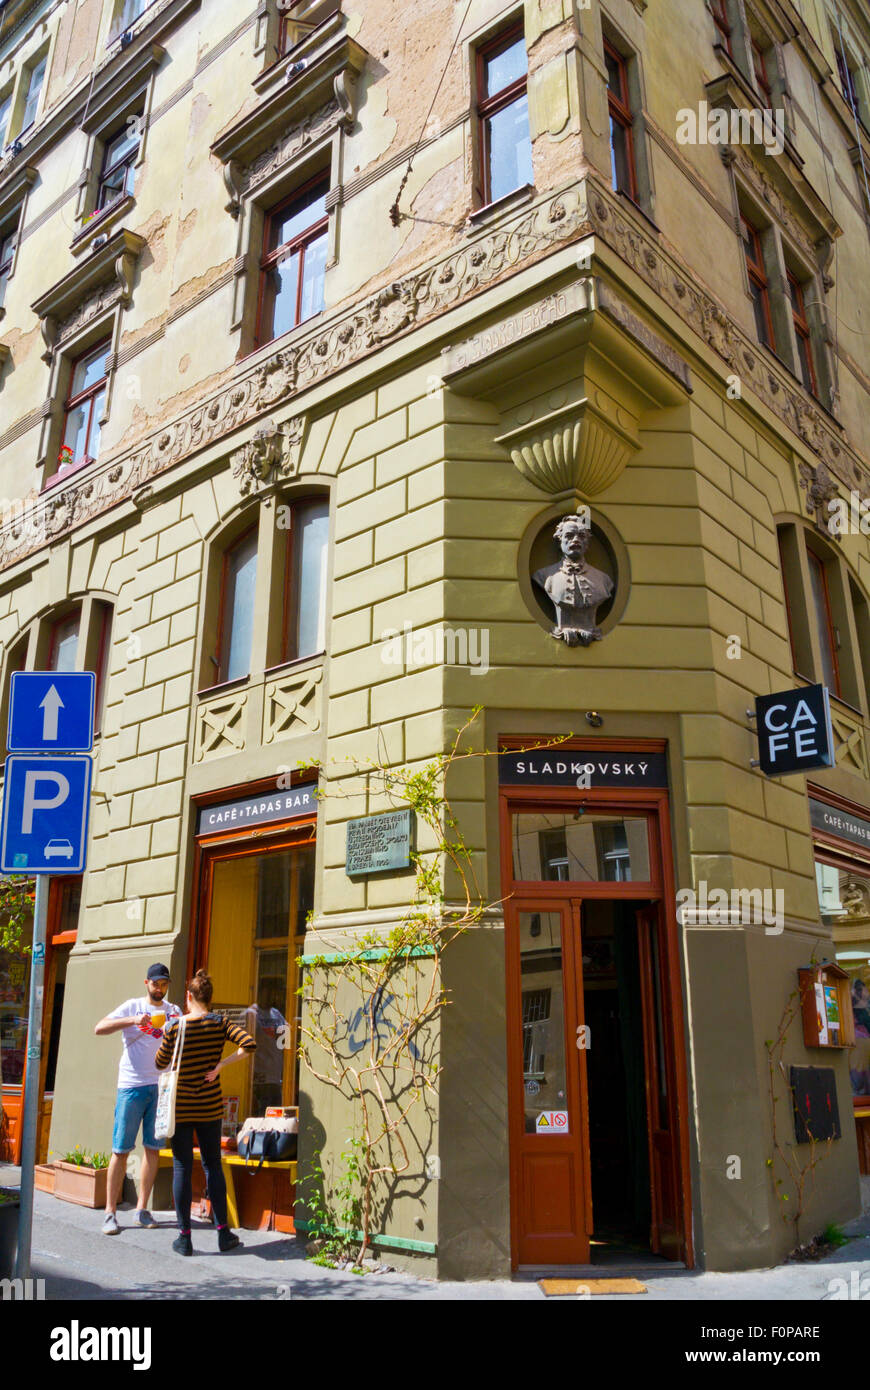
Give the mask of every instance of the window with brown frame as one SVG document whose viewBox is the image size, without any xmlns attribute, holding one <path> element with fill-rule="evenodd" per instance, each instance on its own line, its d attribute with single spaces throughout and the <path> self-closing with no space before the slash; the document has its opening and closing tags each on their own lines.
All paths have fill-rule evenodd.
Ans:
<svg viewBox="0 0 870 1390">
<path fill-rule="evenodd" d="M 833 695 L 841 696 L 839 664 L 837 654 L 838 643 L 836 630 L 833 623 L 828 579 L 824 560 L 808 545 L 807 549 L 813 604 L 821 652 L 823 679 Z"/>
<path fill-rule="evenodd" d="M 218 683 L 224 683 L 247 677 L 250 673 L 255 607 L 258 537 L 258 526 L 255 522 L 248 530 L 225 551 L 222 561 L 217 647 Z"/>
<path fill-rule="evenodd" d="M 110 343 L 106 341 L 85 353 L 73 362 L 70 383 L 70 392 L 66 403 L 62 449 L 70 452 L 61 463 L 55 476 L 59 478 L 95 460 L 98 456 L 100 444 L 100 419 L 105 401 L 107 366 Z"/>
<path fill-rule="evenodd" d="M 105 141 L 105 145 L 96 201 L 96 210 L 102 210 L 117 201 L 133 193 L 135 176 L 135 162 L 140 148 L 141 112 L 124 120 L 124 125 Z"/>
<path fill-rule="evenodd" d="M 0 230 L 0 306 L 4 303 L 6 285 L 12 268 L 17 236 L 17 217 L 13 225 Z"/>
<path fill-rule="evenodd" d="M 295 501 L 288 509 L 290 523 L 287 535 L 285 554 L 281 662 L 298 660 L 324 652 L 325 647 L 326 573 L 328 546 L 329 503 L 327 497 Z"/>
<path fill-rule="evenodd" d="M 727 0 L 711 0 L 711 13 L 718 32 L 720 41 L 730 57 L 734 58 L 732 43 L 732 31 L 727 10 Z"/>
<path fill-rule="evenodd" d="M 325 204 L 329 186 L 328 178 L 320 175 L 271 211 L 265 219 L 264 250 L 260 265 L 260 288 L 256 340 L 256 347 L 281 336 L 323 309 L 325 272 L 328 246 L 328 216 Z"/>
<path fill-rule="evenodd" d="M 340 10 L 340 0 L 290 0 L 289 5 L 286 1 L 280 8 L 281 15 L 279 24 L 278 51 L 279 56 L 284 56 L 328 18 Z"/>
<path fill-rule="evenodd" d="M 768 75 L 766 54 L 761 42 L 752 34 L 750 38 L 752 53 L 754 74 L 757 86 L 764 95 L 767 105 L 770 106 L 772 95 L 772 85 Z"/>
<path fill-rule="evenodd" d="M 78 607 L 51 624 L 46 669 L 61 672 L 75 671 L 78 646 L 81 611 Z"/>
<path fill-rule="evenodd" d="M 860 118 L 859 102 L 853 68 L 835 35 L 834 41 L 835 45 L 837 69 L 843 96 L 856 117 Z"/>
<path fill-rule="evenodd" d="M 769 289 L 759 231 L 745 216 L 741 215 L 741 229 L 744 253 L 752 300 L 757 334 L 759 341 L 774 350 L 775 344 L 770 307 Z"/>
<path fill-rule="evenodd" d="M 607 81 L 610 136 L 612 185 L 614 190 L 626 193 L 633 201 L 637 201 L 637 184 L 632 133 L 633 119 L 630 102 L 626 59 L 605 39 L 604 47 Z"/>
<path fill-rule="evenodd" d="M 804 301 L 803 288 L 797 278 L 791 271 L 787 271 L 787 276 L 792 307 L 792 316 L 796 338 L 799 364 L 801 377 L 806 390 L 813 395 L 818 395 L 817 381 L 813 358 L 811 331 L 806 316 Z"/>
<path fill-rule="evenodd" d="M 527 91 L 528 61 L 523 28 L 520 23 L 503 32 L 481 47 L 477 52 L 478 112 L 480 135 L 481 196 L 484 207 L 533 182 L 533 173 Z"/>
</svg>

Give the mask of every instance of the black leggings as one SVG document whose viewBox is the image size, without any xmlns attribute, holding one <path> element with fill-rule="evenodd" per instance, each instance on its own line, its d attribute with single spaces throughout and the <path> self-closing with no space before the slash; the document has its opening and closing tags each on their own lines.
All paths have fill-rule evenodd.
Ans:
<svg viewBox="0 0 870 1390">
<path fill-rule="evenodd" d="M 207 1181 L 208 1193 L 219 1227 L 227 1224 L 227 1203 L 226 1184 L 221 1165 L 221 1120 L 208 1122 L 177 1123 L 171 1142 L 173 1157 L 173 1199 L 179 1226 L 184 1232 L 190 1229 L 194 1135 L 195 1130 Z"/>
</svg>

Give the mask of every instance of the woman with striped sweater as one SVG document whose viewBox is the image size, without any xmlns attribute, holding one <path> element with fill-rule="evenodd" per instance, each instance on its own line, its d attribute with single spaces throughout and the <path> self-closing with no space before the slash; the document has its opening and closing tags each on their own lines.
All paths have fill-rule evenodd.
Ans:
<svg viewBox="0 0 870 1390">
<path fill-rule="evenodd" d="M 171 1140 L 173 1156 L 173 1196 L 180 1232 L 172 1247 L 180 1255 L 192 1255 L 190 1214 L 191 1210 L 194 1131 L 206 1176 L 209 1196 L 218 1223 L 218 1243 L 221 1253 L 240 1245 L 239 1238 L 228 1228 L 226 1186 L 221 1163 L 221 1127 L 223 1100 L 218 1075 L 221 1069 L 256 1050 L 256 1043 L 244 1029 L 228 1021 L 224 1015 L 210 1011 L 213 989 L 212 980 L 204 970 L 199 970 L 191 981 L 186 995 L 185 1032 L 178 1065 L 175 1132 Z M 174 1020 L 166 1029 L 155 1059 L 155 1066 L 161 1071 L 171 1064 L 179 1022 Z M 221 1061 L 222 1049 L 228 1041 L 237 1045 L 238 1051 Z"/>
</svg>

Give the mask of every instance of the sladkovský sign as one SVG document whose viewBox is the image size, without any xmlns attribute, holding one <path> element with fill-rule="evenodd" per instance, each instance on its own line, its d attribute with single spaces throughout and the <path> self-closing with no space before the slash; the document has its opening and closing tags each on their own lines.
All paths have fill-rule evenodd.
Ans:
<svg viewBox="0 0 870 1390">
<path fill-rule="evenodd" d="M 810 796 L 809 802 L 811 824 L 814 829 L 842 838 L 862 847 L 870 853 L 870 821 L 848 813 Z"/>
<path fill-rule="evenodd" d="M 281 791 L 270 792 L 200 808 L 198 813 L 196 834 L 200 835 L 223 830 L 301 817 L 316 812 L 317 802 L 314 793 L 317 787 L 313 784 L 309 786 L 300 786 Z"/>
<path fill-rule="evenodd" d="M 587 777 L 590 787 L 635 787 L 666 788 L 668 784 L 666 755 L 663 751 L 623 752 L 596 752 L 588 750 L 564 750 L 556 749 L 499 753 L 499 779 L 502 784 L 525 786 L 576 786 L 580 777 Z"/>
<path fill-rule="evenodd" d="M 407 869 L 411 866 L 415 820 L 409 807 L 372 816 L 348 821 L 346 829 L 346 874 L 353 876 Z"/>
</svg>

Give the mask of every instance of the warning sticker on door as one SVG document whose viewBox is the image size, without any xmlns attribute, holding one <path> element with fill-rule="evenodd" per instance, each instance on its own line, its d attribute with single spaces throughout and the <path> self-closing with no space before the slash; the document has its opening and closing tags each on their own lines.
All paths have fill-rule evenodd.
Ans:
<svg viewBox="0 0 870 1390">
<path fill-rule="evenodd" d="M 536 1133 L 540 1134 L 565 1133 L 569 1132 L 568 1112 L 556 1110 L 549 1110 L 540 1112 L 536 1120 Z"/>
</svg>

